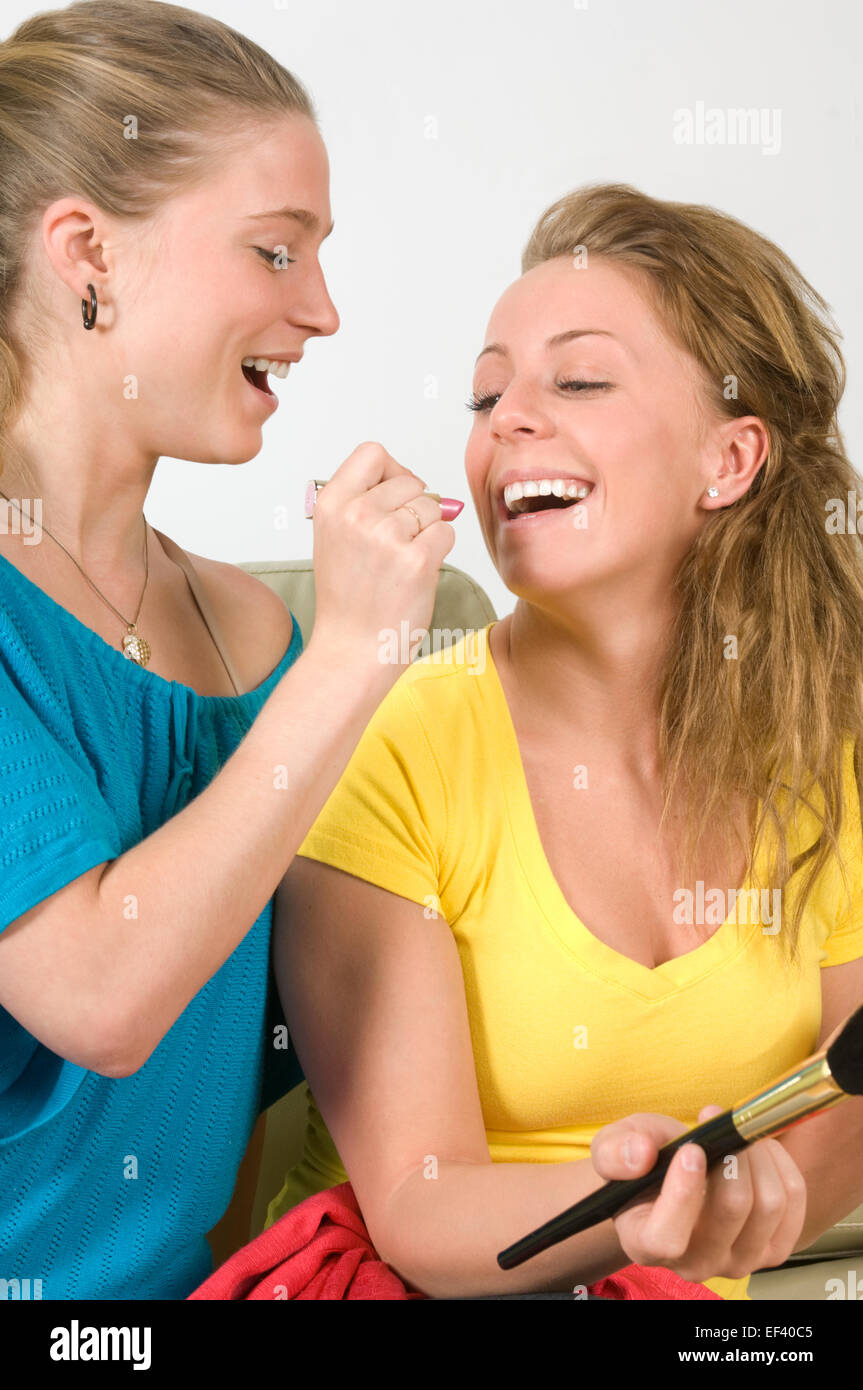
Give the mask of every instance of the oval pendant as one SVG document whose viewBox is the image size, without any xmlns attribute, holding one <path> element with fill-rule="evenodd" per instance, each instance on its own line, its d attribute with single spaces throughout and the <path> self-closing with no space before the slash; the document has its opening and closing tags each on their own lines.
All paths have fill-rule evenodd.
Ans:
<svg viewBox="0 0 863 1390">
<path fill-rule="evenodd" d="M 151 655 L 151 649 L 149 643 L 137 633 L 132 625 L 123 639 L 124 656 L 145 667 Z"/>
</svg>

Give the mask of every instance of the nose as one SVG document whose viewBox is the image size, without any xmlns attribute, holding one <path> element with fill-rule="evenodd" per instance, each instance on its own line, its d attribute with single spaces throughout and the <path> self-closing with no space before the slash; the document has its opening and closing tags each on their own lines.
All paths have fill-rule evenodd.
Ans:
<svg viewBox="0 0 863 1390">
<path fill-rule="evenodd" d="M 491 412 L 490 425 L 491 434 L 501 440 L 537 435 L 542 436 L 551 432 L 551 422 L 539 405 L 536 394 L 528 384 L 519 382 L 513 379 L 504 390 Z"/>
<path fill-rule="evenodd" d="M 315 272 L 310 273 L 311 282 L 308 287 L 307 294 L 303 297 L 302 306 L 295 309 L 293 317 L 317 336 L 329 336 L 335 333 L 340 325 L 340 317 L 327 289 L 323 271 L 318 263 Z"/>
</svg>

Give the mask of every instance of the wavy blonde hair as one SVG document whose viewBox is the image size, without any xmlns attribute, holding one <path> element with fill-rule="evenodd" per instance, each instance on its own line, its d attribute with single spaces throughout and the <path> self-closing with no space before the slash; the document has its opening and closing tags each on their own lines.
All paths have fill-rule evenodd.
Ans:
<svg viewBox="0 0 863 1390">
<path fill-rule="evenodd" d="M 847 373 L 828 305 L 778 246 L 734 218 L 711 207 L 657 200 L 625 184 L 597 184 L 578 189 L 549 206 L 536 225 L 523 252 L 522 271 L 585 247 L 588 255 L 632 267 L 668 333 L 702 367 L 704 419 L 757 415 L 769 434 L 769 455 L 744 496 L 711 514 L 676 574 L 677 613 L 660 685 L 660 745 L 664 777 L 663 824 L 678 786 L 684 790 L 688 829 L 684 856 L 688 874 L 705 828 L 712 820 L 729 838 L 729 816 L 723 804 L 731 790 L 761 809 L 746 847 L 748 880 L 768 822 L 777 835 L 768 880 L 780 892 L 805 865 L 790 930 L 779 933 L 796 959 L 801 918 L 821 870 L 835 853 L 847 888 L 847 869 L 837 839 L 847 807 L 843 804 L 843 755 L 852 739 L 856 795 L 863 799 L 863 543 L 858 533 L 828 534 L 826 511 L 861 485 L 845 453 L 836 415 Z M 821 828 L 816 841 L 791 859 L 787 832 L 800 804 L 811 808 Z M 736 635 L 739 660 L 725 659 L 727 636 Z M 736 399 L 724 389 L 730 375 L 737 379 Z"/>
<path fill-rule="evenodd" d="M 22 22 L 0 46 L 0 464 L 14 454 L 7 427 L 23 403 L 35 358 L 51 349 L 44 308 L 28 271 L 29 245 L 42 213 L 52 202 L 74 191 L 115 217 L 146 223 L 169 197 L 211 177 L 225 157 L 247 145 L 262 123 L 292 114 L 319 123 L 310 96 L 299 81 L 256 43 L 214 18 L 158 0 L 83 0 L 64 9 L 39 13 Z M 14 451 L 18 466 L 29 476 L 25 461 Z"/>
</svg>

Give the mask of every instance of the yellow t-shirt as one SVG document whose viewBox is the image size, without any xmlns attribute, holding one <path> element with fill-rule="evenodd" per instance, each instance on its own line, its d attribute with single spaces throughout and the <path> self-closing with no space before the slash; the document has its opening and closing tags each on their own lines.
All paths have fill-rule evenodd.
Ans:
<svg viewBox="0 0 863 1390">
<path fill-rule="evenodd" d="M 820 966 L 847 962 L 863 954 L 863 857 L 860 816 L 849 738 L 845 763 L 846 813 L 839 841 L 850 866 L 846 892 L 834 857 L 824 868 L 801 921 L 801 968 L 786 966 L 767 889 L 762 912 L 745 906 L 710 916 L 706 902 L 698 921 L 723 923 L 699 947 L 650 970 L 593 936 L 570 909 L 550 869 L 537 830 L 514 728 L 487 640 L 491 625 L 463 637 L 446 652 L 425 656 L 406 669 L 375 712 L 339 782 L 297 853 L 330 864 L 439 913 L 451 927 L 460 953 L 478 1083 L 490 1155 L 494 1162 L 565 1162 L 589 1158 L 591 1140 L 600 1127 L 636 1111 L 665 1113 L 692 1127 L 706 1103 L 731 1107 L 815 1050 L 821 1023 Z M 309 1092 L 305 1153 L 268 1209 L 268 1225 L 309 1195 L 347 1180 L 337 1152 Z M 748 1278 L 705 1280 L 711 1290 L 728 1299 L 747 1299 Z M 815 841 L 818 823 L 806 809 L 798 813 L 796 850 Z M 781 917 L 790 921 L 796 874 L 782 896 Z"/>
</svg>

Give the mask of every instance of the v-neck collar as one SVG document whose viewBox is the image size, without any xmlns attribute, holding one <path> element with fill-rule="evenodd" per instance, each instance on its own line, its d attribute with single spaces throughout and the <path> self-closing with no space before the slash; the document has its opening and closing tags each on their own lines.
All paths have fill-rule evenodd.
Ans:
<svg viewBox="0 0 863 1390">
<path fill-rule="evenodd" d="M 553 873 L 541 842 L 514 725 L 488 637 L 497 620 L 484 627 L 486 679 L 477 684 L 489 706 L 490 726 L 501 731 L 504 742 L 495 761 L 499 772 L 513 836 L 514 852 L 539 910 L 558 940 L 593 973 L 644 998 L 655 1000 L 698 982 L 743 949 L 761 929 L 761 922 L 736 922 L 736 907 L 708 939 L 692 950 L 651 968 L 625 955 L 593 935 L 570 906 Z M 767 884 L 762 872 L 766 863 L 767 847 L 763 838 L 752 872 L 737 890 L 739 895 L 759 884 Z"/>
</svg>

